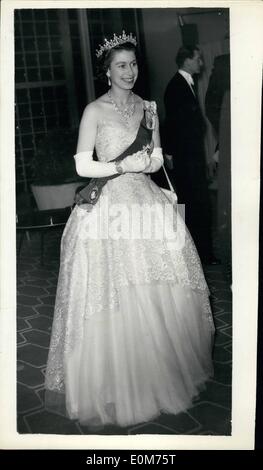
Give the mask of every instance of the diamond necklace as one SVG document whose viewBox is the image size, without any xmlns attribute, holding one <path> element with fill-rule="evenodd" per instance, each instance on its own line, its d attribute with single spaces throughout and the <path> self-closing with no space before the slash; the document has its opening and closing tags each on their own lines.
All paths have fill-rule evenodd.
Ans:
<svg viewBox="0 0 263 470">
<path fill-rule="evenodd" d="M 109 99 L 115 110 L 124 120 L 127 125 L 128 123 L 128 122 L 131 117 L 134 113 L 135 109 L 134 95 L 132 91 L 130 95 L 132 99 L 132 101 L 130 104 L 126 104 L 125 108 L 123 109 L 120 108 L 117 104 L 112 97 L 110 90 L 109 89 L 108 94 Z"/>
</svg>

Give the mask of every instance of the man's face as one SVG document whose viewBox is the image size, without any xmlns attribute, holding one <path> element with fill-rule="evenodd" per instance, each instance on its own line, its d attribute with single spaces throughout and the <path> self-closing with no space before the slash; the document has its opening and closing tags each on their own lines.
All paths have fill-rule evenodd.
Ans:
<svg viewBox="0 0 263 470">
<path fill-rule="evenodd" d="M 187 65 L 189 69 L 189 73 L 192 75 L 197 74 L 199 74 L 203 65 L 203 62 L 200 51 L 196 50 L 195 49 L 193 58 L 188 58 L 187 61 Z"/>
</svg>

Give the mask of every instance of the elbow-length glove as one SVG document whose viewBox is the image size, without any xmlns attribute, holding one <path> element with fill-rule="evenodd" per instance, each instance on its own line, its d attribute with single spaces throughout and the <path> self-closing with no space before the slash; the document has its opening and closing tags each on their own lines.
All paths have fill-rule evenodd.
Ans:
<svg viewBox="0 0 263 470">
<path fill-rule="evenodd" d="M 156 172 L 160 169 L 164 162 L 162 151 L 162 149 L 161 147 L 158 147 L 154 148 L 152 153 L 150 157 L 150 165 L 146 168 L 145 173 L 152 173 Z"/>
</svg>

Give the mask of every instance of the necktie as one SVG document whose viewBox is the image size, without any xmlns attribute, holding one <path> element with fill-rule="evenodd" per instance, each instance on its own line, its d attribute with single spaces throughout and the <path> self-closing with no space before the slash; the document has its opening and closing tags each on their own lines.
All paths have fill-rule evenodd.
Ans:
<svg viewBox="0 0 263 470">
<path fill-rule="evenodd" d="M 194 84 L 194 83 L 193 79 L 191 75 L 189 75 L 189 82 L 192 87 Z"/>
<path fill-rule="evenodd" d="M 191 79 L 189 80 L 189 84 L 192 91 L 195 96 L 196 96 L 196 94 L 195 85 L 193 80 L 191 76 Z"/>
</svg>

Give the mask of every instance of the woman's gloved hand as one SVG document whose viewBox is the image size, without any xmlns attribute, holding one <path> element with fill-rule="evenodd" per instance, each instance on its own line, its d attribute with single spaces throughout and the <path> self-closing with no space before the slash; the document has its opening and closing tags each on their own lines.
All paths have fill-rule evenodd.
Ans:
<svg viewBox="0 0 263 470">
<path fill-rule="evenodd" d="M 147 151 L 148 150 L 142 150 L 130 155 L 128 155 L 125 159 L 124 158 L 120 164 L 122 167 L 124 172 L 142 172 L 149 166 L 150 162 L 150 157 Z"/>
</svg>

